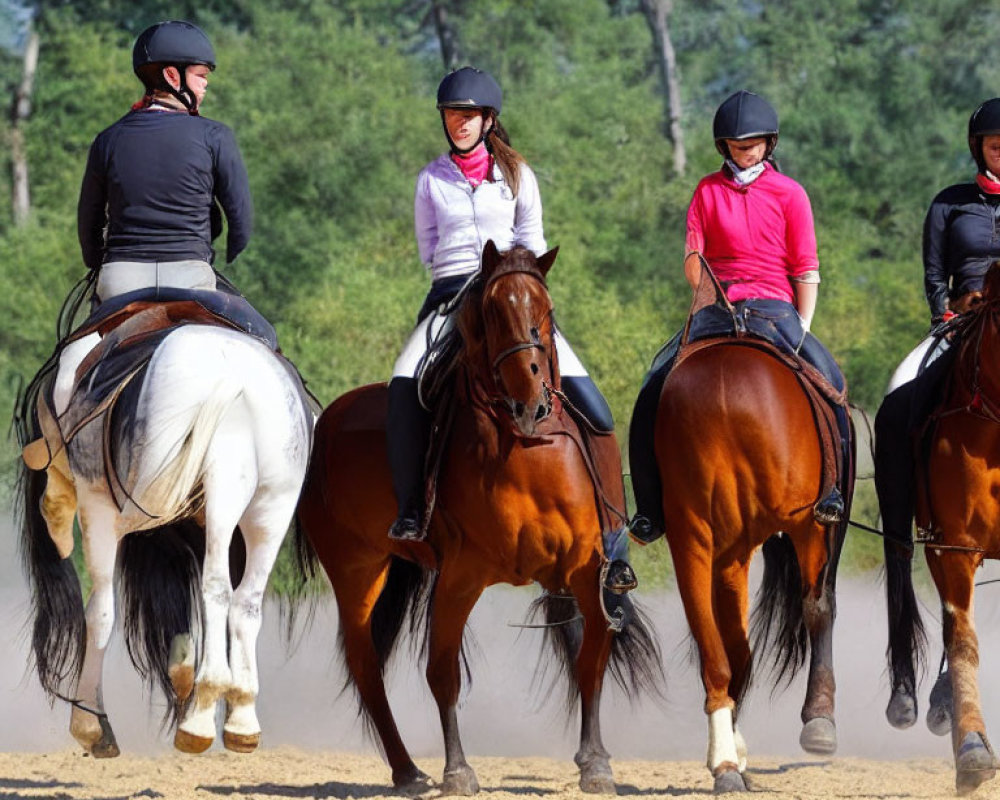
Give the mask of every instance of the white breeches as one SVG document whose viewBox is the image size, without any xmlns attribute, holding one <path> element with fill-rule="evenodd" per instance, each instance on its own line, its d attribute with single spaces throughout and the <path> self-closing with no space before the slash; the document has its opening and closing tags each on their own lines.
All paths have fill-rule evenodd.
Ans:
<svg viewBox="0 0 1000 800">
<path fill-rule="evenodd" d="M 926 364 L 930 364 L 950 347 L 950 343 L 946 338 L 929 335 L 920 342 L 915 349 L 908 354 L 899 365 L 891 377 L 886 393 L 887 395 L 907 383 L 915 379 L 922 364 L 926 357 Z"/>
<path fill-rule="evenodd" d="M 157 287 L 172 288 L 216 290 L 216 275 L 211 265 L 204 261 L 196 260 L 183 260 L 170 262 L 146 262 L 116 261 L 103 264 L 100 269 L 96 286 L 96 293 L 102 302 L 115 296 L 140 289 Z"/>
</svg>

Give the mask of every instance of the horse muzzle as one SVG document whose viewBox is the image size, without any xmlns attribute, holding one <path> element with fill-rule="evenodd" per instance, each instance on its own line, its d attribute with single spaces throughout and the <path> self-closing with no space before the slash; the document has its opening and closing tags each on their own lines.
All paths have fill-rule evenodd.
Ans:
<svg viewBox="0 0 1000 800">
<path fill-rule="evenodd" d="M 548 387 L 544 386 L 541 395 L 528 402 L 522 401 L 507 397 L 505 402 L 510 412 L 518 433 L 527 437 L 534 436 L 540 423 L 550 416 L 552 409 L 552 393 Z"/>
</svg>

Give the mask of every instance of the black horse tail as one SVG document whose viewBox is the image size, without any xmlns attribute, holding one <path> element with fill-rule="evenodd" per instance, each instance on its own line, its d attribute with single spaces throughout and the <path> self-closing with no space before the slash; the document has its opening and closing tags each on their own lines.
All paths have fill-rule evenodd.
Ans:
<svg viewBox="0 0 1000 800">
<path fill-rule="evenodd" d="M 45 491 L 47 476 L 45 472 L 29 470 L 22 462 L 17 491 L 17 513 L 20 523 L 20 545 L 22 562 L 28 579 L 34 619 L 32 633 L 32 651 L 41 686 L 51 697 L 67 697 L 74 690 L 82 669 L 86 640 L 84 607 L 80 583 L 71 557 L 61 558 L 41 514 L 40 503 Z"/>
<path fill-rule="evenodd" d="M 205 549 L 205 533 L 203 528 L 190 518 L 153 529 L 129 534 L 122 540 L 118 568 L 120 609 L 127 652 L 134 666 L 147 684 L 158 686 L 169 700 L 176 700 L 169 674 L 171 645 L 177 635 L 201 636 L 204 607 L 201 589 L 201 571 Z M 245 543 L 238 530 L 230 546 L 230 578 L 234 585 L 240 582 L 245 565 Z M 168 702 L 164 717 L 164 724 L 176 724 L 182 717 L 187 704 L 179 702 Z M 195 674 L 204 645 L 200 638 L 195 641 Z"/>
<path fill-rule="evenodd" d="M 665 679 L 662 662 L 662 655 L 651 621 L 646 613 L 628 594 L 621 598 L 621 608 L 625 614 L 625 624 L 621 631 L 613 635 L 608 668 L 613 678 L 629 699 L 634 701 L 644 694 L 663 697 Z M 574 596 L 546 593 L 532 601 L 528 614 L 529 621 L 540 619 L 544 624 L 544 641 L 536 671 L 536 678 L 544 676 L 551 664 L 546 655 L 551 649 L 556 655 L 557 673 L 552 682 L 561 677 L 566 681 L 565 707 L 568 713 L 575 708 L 580 697 L 576 679 L 576 663 L 583 640 L 584 622 Z"/>
<path fill-rule="evenodd" d="M 809 647 L 808 633 L 803 612 L 801 572 L 793 543 L 787 535 L 777 535 L 769 538 L 763 545 L 764 570 L 762 582 L 759 588 L 751 621 L 752 651 L 755 655 L 755 660 L 762 659 L 770 664 L 776 677 L 776 685 L 791 682 L 805 662 Z M 752 680 L 749 676 L 744 683 L 743 694 L 749 687 Z"/>
<path fill-rule="evenodd" d="M 900 691 L 911 697 L 915 697 L 917 678 L 926 666 L 926 635 L 912 582 L 912 546 L 885 538 L 883 544 L 884 549 L 889 636 L 887 654 L 891 684 L 894 693 Z"/>
</svg>

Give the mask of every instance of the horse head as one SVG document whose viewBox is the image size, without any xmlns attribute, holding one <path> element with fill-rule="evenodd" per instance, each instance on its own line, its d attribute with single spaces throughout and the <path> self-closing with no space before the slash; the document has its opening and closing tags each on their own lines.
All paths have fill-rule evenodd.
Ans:
<svg viewBox="0 0 1000 800">
<path fill-rule="evenodd" d="M 481 271 L 482 288 L 480 305 L 481 317 L 482 369 L 488 370 L 484 383 L 499 406 L 509 412 L 518 431 L 525 436 L 534 436 L 539 423 L 551 413 L 553 390 L 560 388 L 554 338 L 553 308 L 545 278 L 555 259 L 558 247 L 536 259 L 531 251 L 519 246 L 501 255 L 492 241 L 488 241 L 483 252 Z"/>
</svg>

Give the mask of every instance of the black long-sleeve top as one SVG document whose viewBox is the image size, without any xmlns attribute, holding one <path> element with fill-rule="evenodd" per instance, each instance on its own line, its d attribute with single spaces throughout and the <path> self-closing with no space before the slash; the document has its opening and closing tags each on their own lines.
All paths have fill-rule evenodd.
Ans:
<svg viewBox="0 0 1000 800">
<path fill-rule="evenodd" d="M 226 258 L 231 262 L 246 246 L 251 235 L 253 211 L 246 170 L 232 131 L 222 123 L 183 112 L 138 109 L 127 114 L 96 137 L 90 149 L 78 205 L 78 233 L 84 260 L 89 269 L 98 269 L 103 262 L 124 260 L 145 262 L 190 260 L 214 261 L 212 242 L 222 229 L 216 200 L 228 221 Z"/>
<path fill-rule="evenodd" d="M 994 261 L 1000 259 L 1000 195 L 986 193 L 975 183 L 952 185 L 939 193 L 934 199 L 926 215 L 923 234 L 923 256 L 925 279 L 925 289 L 932 317 L 940 317 L 946 309 L 947 301 L 981 289 L 985 272 Z"/>
</svg>

